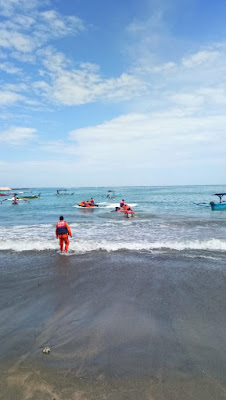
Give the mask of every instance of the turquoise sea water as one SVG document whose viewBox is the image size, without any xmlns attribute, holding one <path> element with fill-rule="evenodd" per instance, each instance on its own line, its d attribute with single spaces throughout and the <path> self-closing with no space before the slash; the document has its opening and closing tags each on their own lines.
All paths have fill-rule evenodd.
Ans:
<svg viewBox="0 0 226 400">
<path fill-rule="evenodd" d="M 33 195 L 41 192 L 41 199 L 26 202 L 20 201 L 17 207 L 7 200 L 0 204 L 1 225 L 0 236 L 0 337 L 5 345 L 0 348 L 0 390 L 4 400 L 41 399 L 46 395 L 57 399 L 68 400 L 81 395 L 83 399 L 138 400 L 156 399 L 161 400 L 200 400 L 225 399 L 226 341 L 225 309 L 226 305 L 225 277 L 226 247 L 226 211 L 212 211 L 208 203 L 216 198 L 212 194 L 226 190 L 220 186 L 182 186 L 168 187 L 73 188 L 74 195 L 57 197 L 55 188 L 32 188 Z M 70 240 L 69 257 L 59 256 L 59 245 L 55 235 L 55 224 L 62 214 L 71 226 L 73 236 Z M 135 218 L 128 219 L 121 213 L 117 213 L 113 210 L 122 198 L 135 210 Z M 80 200 L 89 200 L 92 195 L 100 207 L 93 209 L 78 208 Z M 106 199 L 107 189 L 114 189 L 118 195 L 113 199 Z M 43 355 L 41 349 L 47 345 L 51 348 L 50 356 Z M 207 202 L 203 207 L 193 203 Z"/>
<path fill-rule="evenodd" d="M 133 250 L 153 252 L 183 252 L 190 257 L 198 252 L 200 256 L 211 257 L 224 257 L 226 253 L 226 211 L 211 211 L 209 202 L 219 200 L 212 194 L 225 191 L 224 186 L 176 186 L 172 187 L 116 187 L 70 188 L 67 192 L 74 192 L 74 195 L 56 196 L 56 188 L 33 188 L 32 194 L 42 193 L 40 199 L 32 200 L 28 202 L 20 201 L 18 206 L 13 205 L 11 201 L 3 201 L 0 205 L 0 211 L 2 226 L 0 234 L 0 251 L 58 251 L 58 243 L 55 237 L 55 225 L 61 214 L 70 225 L 73 235 L 70 245 L 71 254 L 79 254 L 99 250 L 108 251 Z M 115 213 L 114 209 L 123 197 L 126 203 L 131 205 L 135 212 L 135 217 L 129 220 L 121 213 Z M 94 197 L 95 203 L 99 204 L 99 208 L 91 209 L 78 208 L 78 202 Z M 116 194 L 114 199 L 109 199 L 105 196 L 109 190 L 114 190 Z M 195 203 L 206 202 L 206 206 L 199 206 Z M 24 189 L 24 195 L 28 195 L 32 192 Z M 23 190 L 16 190 L 18 194 L 22 195 Z"/>
</svg>

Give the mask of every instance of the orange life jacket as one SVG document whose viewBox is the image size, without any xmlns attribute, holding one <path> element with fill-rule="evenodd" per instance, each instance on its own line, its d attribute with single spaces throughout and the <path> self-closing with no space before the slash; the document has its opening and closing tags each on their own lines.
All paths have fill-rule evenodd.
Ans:
<svg viewBox="0 0 226 400">
<path fill-rule="evenodd" d="M 126 214 L 134 214 L 134 212 L 131 208 L 130 210 L 126 210 L 125 213 Z"/>
<path fill-rule="evenodd" d="M 80 202 L 78 205 L 82 207 L 94 207 L 95 205 L 96 204 L 86 201 L 82 201 L 84 202 Z"/>
<path fill-rule="evenodd" d="M 67 234 L 69 233 L 68 230 L 66 221 L 59 221 L 58 223 L 57 221 L 56 228 L 56 234 L 59 235 Z"/>
<path fill-rule="evenodd" d="M 88 203 L 85 201 L 80 202 L 78 205 L 84 207 L 86 207 Z"/>
</svg>

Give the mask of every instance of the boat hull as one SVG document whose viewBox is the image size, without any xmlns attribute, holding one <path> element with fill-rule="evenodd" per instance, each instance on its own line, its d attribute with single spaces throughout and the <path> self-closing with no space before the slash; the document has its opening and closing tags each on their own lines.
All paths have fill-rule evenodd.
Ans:
<svg viewBox="0 0 226 400">
<path fill-rule="evenodd" d="M 17 197 L 19 199 L 39 199 L 40 197 L 40 195 L 36 195 L 38 196 L 31 196 Z"/>
<path fill-rule="evenodd" d="M 226 211 L 226 202 L 218 203 L 210 202 L 210 204 L 212 211 Z"/>
</svg>

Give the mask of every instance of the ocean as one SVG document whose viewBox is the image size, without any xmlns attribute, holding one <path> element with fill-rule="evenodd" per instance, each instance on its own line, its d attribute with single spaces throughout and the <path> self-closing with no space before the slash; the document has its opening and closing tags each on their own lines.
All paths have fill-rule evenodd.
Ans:
<svg viewBox="0 0 226 400">
<path fill-rule="evenodd" d="M 55 238 L 55 225 L 61 214 L 70 225 L 74 236 L 70 245 L 70 254 L 83 254 L 92 251 L 119 251 L 119 250 L 156 252 L 165 253 L 177 252 L 187 257 L 198 254 L 203 257 L 225 257 L 226 243 L 226 226 L 225 222 L 226 212 L 212 212 L 209 205 L 209 201 L 216 200 L 213 195 L 223 190 L 221 186 L 180 186 L 176 187 L 130 187 L 108 188 L 115 191 L 116 195 L 114 199 L 106 199 L 107 188 L 73 188 L 67 191 L 75 195 L 56 196 L 56 189 L 40 188 L 32 189 L 33 194 L 41 193 L 40 199 L 32 200 L 28 202 L 20 201 L 18 206 L 12 205 L 12 201 L 4 201 L 0 206 L 1 223 L 0 242 L 0 251 L 6 250 L 19 252 L 26 251 L 55 251 L 59 248 Z M 114 209 L 122 198 L 135 210 L 135 218 L 127 219 L 120 213 L 115 213 Z M 92 209 L 79 208 L 78 203 L 83 200 L 89 200 L 92 196 L 99 207 Z M 206 206 L 198 206 L 193 203 L 206 202 Z M 22 196 L 22 190 L 18 190 L 18 194 Z M 29 194 L 24 191 L 24 195 Z"/>
<path fill-rule="evenodd" d="M 32 188 L 32 194 L 42 193 L 40 198 L 13 205 L 11 201 L 3 201 L 0 205 L 1 224 L 0 239 L 0 399 L 10 400 L 226 400 L 226 322 L 225 318 L 226 300 L 226 212 L 212 211 L 208 202 L 216 200 L 214 194 L 225 190 L 222 186 L 177 186 L 167 187 L 69 188 L 73 195 L 57 196 L 54 188 Z M 55 236 L 55 226 L 61 214 L 69 224 L 72 231 L 68 256 L 60 255 L 58 241 Z M 135 212 L 134 218 L 127 219 L 124 214 L 113 211 L 123 197 Z M 100 206 L 93 209 L 78 208 L 78 202 L 92 198 Z M 109 200 L 106 196 L 109 189 L 115 192 L 115 198 Z M 51 354 L 45 355 L 42 351 L 45 346 L 50 346 Z M 200 206 L 194 203 L 207 203 Z"/>
</svg>

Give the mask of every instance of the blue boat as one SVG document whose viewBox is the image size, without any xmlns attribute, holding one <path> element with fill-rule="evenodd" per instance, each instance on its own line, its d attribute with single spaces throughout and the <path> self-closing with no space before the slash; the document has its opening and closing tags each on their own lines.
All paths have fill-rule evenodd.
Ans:
<svg viewBox="0 0 226 400">
<path fill-rule="evenodd" d="M 226 210 L 226 201 L 222 201 L 222 197 L 226 195 L 226 193 L 217 193 L 219 194 L 214 194 L 219 197 L 219 203 L 216 203 L 212 201 L 211 200 L 210 204 L 212 211 L 217 211 Z"/>
</svg>

